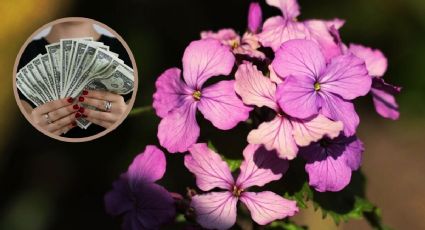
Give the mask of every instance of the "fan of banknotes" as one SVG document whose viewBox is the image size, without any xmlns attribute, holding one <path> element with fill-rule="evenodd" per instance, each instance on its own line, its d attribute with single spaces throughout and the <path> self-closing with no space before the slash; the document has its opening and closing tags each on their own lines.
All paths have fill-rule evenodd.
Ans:
<svg viewBox="0 0 425 230">
<path fill-rule="evenodd" d="M 99 90 L 104 90 L 120 94 L 127 94 L 133 90 L 134 84 L 134 71 L 120 59 L 116 53 L 110 51 L 109 47 L 100 42 L 93 41 L 91 37 L 74 39 L 61 39 L 59 43 L 50 44 L 45 47 L 47 52 L 46 54 L 40 54 L 36 57 L 24 67 L 19 70 L 16 81 L 18 88 L 22 94 L 37 106 L 53 100 L 70 97 L 75 98 L 79 96 L 84 89 Z M 86 129 L 91 123 L 80 116 L 76 122 L 80 128 Z"/>
</svg>

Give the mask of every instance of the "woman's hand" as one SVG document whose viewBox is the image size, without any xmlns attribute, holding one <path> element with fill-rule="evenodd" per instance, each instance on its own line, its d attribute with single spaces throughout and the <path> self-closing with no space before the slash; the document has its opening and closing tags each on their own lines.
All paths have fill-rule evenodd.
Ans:
<svg viewBox="0 0 425 230">
<path fill-rule="evenodd" d="M 79 111 L 83 116 L 84 118 L 93 123 L 105 128 L 109 128 L 121 118 L 127 109 L 128 105 L 125 103 L 124 98 L 120 95 L 109 92 L 103 91 L 84 90 L 82 94 L 79 98 L 79 102 L 80 102 L 86 105 L 92 106 L 98 109 L 98 111 L 85 107 L 79 106 L 81 107 Z"/>
<path fill-rule="evenodd" d="M 39 126 L 43 129 L 51 133 L 58 135 L 64 134 L 71 129 L 76 126 L 75 119 L 75 114 L 80 107 L 77 105 L 73 105 L 73 98 L 67 98 L 49 102 L 39 106 L 31 110 L 30 113 L 31 119 Z"/>
</svg>

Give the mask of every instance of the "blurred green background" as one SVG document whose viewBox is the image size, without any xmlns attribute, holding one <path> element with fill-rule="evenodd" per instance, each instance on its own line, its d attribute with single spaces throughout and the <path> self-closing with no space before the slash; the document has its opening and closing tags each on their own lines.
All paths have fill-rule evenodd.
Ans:
<svg viewBox="0 0 425 230">
<path fill-rule="evenodd" d="M 44 24 L 61 17 L 80 16 L 92 18 L 106 24 L 118 32 L 126 41 L 134 53 L 139 71 L 139 86 L 135 106 L 151 105 L 155 78 L 168 67 L 181 66 L 181 55 L 190 41 L 198 39 L 200 31 L 204 30 L 231 27 L 242 33 L 245 29 L 249 0 L 221 0 L 211 1 L 189 0 L 180 1 L 160 0 L 80 1 L 30 0 L 2 0 L 0 4 L 0 62 L 2 79 L 0 96 L 0 229 L 11 230 L 76 229 L 119 229 L 120 221 L 106 215 L 103 208 L 103 194 L 111 188 L 111 183 L 126 169 L 132 158 L 148 144 L 158 144 L 156 134 L 159 119 L 152 112 L 126 119 L 123 124 L 111 133 L 99 139 L 86 143 L 65 143 L 54 140 L 40 133 L 27 122 L 16 105 L 12 90 L 12 68 L 20 47 L 33 32 Z M 300 0 L 302 11 L 301 19 L 312 18 L 342 18 L 348 20 L 341 32 L 344 41 L 359 43 L 381 49 L 389 58 L 389 68 L 385 78 L 388 82 L 403 86 L 403 91 L 397 98 L 401 108 L 401 119 L 395 122 L 380 118 L 374 111 L 369 97 L 361 99 L 357 105 L 362 121 L 358 135 L 365 143 L 366 149 L 362 169 L 368 179 L 366 195 L 381 208 L 384 222 L 395 229 L 425 229 L 425 153 L 424 149 L 425 133 L 425 0 L 320 0 L 314 1 Z M 219 150 L 225 154 L 237 156 L 246 144 L 245 139 L 248 129 L 240 124 L 236 130 L 224 133 L 213 129 L 209 123 L 199 119 L 201 126 L 201 140 L 212 139 Z M 194 185 L 194 180 L 183 167 L 181 155 L 168 155 L 167 175 L 160 183 L 172 191 L 184 193 L 187 185 Z M 364 220 L 356 220 L 334 227 L 331 219 L 322 220 L 320 212 L 310 209 L 302 211 L 295 219 L 297 223 L 310 225 L 310 229 L 370 229 Z M 276 15 L 280 12 L 261 2 L 266 17 Z"/>
</svg>

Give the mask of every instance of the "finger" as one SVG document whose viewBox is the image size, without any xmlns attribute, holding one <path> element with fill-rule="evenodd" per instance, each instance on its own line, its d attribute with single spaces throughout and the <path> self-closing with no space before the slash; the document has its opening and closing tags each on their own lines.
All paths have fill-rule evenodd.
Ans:
<svg viewBox="0 0 425 230">
<path fill-rule="evenodd" d="M 117 102 L 124 99 L 123 98 L 123 97 L 117 94 L 112 93 L 107 91 L 102 91 L 96 90 L 98 91 L 92 90 L 84 90 L 82 94 L 83 96 L 83 98 L 92 98 L 100 100 L 115 102 Z"/>
<path fill-rule="evenodd" d="M 80 108 L 80 106 L 76 104 L 72 105 L 69 105 L 47 113 L 49 117 L 50 121 L 54 122 L 70 114 L 79 110 Z"/>
<path fill-rule="evenodd" d="M 54 122 L 47 125 L 46 128 L 48 131 L 53 132 L 67 125 L 72 124 L 72 122 L 74 122 L 76 118 L 76 113 L 74 112 Z"/>
<path fill-rule="evenodd" d="M 75 121 L 70 124 L 66 125 L 63 127 L 53 132 L 54 134 L 59 135 L 63 135 L 65 134 L 70 130 L 75 127 L 76 127 L 76 123 Z"/>
<path fill-rule="evenodd" d="M 114 122 L 104 121 L 106 120 L 101 120 L 89 117 L 85 117 L 85 119 L 97 125 L 101 126 L 105 128 L 108 128 L 114 124 Z"/>
<path fill-rule="evenodd" d="M 35 112 L 39 114 L 45 114 L 58 109 L 66 106 L 72 104 L 74 100 L 70 97 L 69 98 L 61 99 L 45 103 L 46 104 L 41 105 L 34 109 Z"/>
<path fill-rule="evenodd" d="M 105 101 L 92 98 L 85 98 L 84 103 L 81 105 L 87 109 L 91 109 L 92 108 L 87 108 L 86 104 L 87 105 L 95 107 L 100 110 L 102 111 L 106 111 L 105 105 Z M 106 112 L 108 112 L 121 114 L 125 111 L 126 107 L 127 106 L 122 106 L 118 103 L 120 102 L 111 102 L 111 107 L 109 111 Z M 127 104 L 122 103 L 125 105 Z"/>
<path fill-rule="evenodd" d="M 108 112 L 97 111 L 89 109 L 85 109 L 83 112 L 84 115 L 88 118 L 90 118 L 100 120 L 110 122 L 114 122 L 117 120 L 116 115 Z"/>
</svg>

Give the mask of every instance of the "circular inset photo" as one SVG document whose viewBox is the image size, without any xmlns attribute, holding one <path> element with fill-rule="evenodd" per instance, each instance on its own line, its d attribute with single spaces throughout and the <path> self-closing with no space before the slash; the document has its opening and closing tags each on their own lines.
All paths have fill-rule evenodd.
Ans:
<svg viewBox="0 0 425 230">
<path fill-rule="evenodd" d="M 73 142 L 89 141 L 102 136 L 116 128 L 125 118 L 133 106 L 137 89 L 137 67 L 133 56 L 127 44 L 116 32 L 104 24 L 88 18 L 73 17 L 56 20 L 43 26 L 31 35 L 22 47 L 15 61 L 14 76 L 14 89 L 16 101 L 22 113 L 33 126 L 45 134 L 53 138 L 64 141 Z"/>
</svg>

